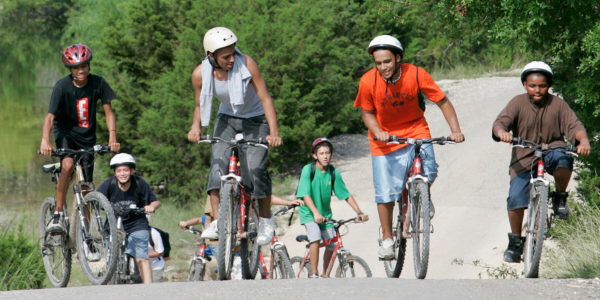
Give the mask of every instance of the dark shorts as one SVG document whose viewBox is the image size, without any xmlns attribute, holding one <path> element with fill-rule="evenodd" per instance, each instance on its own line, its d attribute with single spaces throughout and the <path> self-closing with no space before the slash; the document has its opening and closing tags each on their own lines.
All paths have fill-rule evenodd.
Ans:
<svg viewBox="0 0 600 300">
<path fill-rule="evenodd" d="M 513 178 L 510 183 L 509 195 L 507 199 L 507 210 L 513 210 L 521 208 L 527 208 L 529 203 L 529 198 L 530 178 L 537 178 L 537 163 L 535 163 L 531 171 L 520 174 Z M 573 159 L 571 155 L 566 154 L 556 151 L 551 151 L 545 155 L 545 167 L 548 174 L 552 175 L 554 171 L 561 167 L 565 168 L 571 171 L 573 170 Z"/>
<path fill-rule="evenodd" d="M 77 142 L 72 138 L 68 136 L 63 136 L 55 139 L 56 148 L 61 148 L 77 150 L 82 149 L 88 149 L 92 148 L 95 144 L 88 145 L 82 144 Z M 94 160 L 94 154 L 84 154 L 80 160 L 84 177 L 87 182 L 93 182 Z M 61 161 L 68 157 L 73 158 L 73 155 L 68 155 L 61 157 Z M 73 164 L 74 168 L 76 166 Z"/>
<path fill-rule="evenodd" d="M 246 192 L 254 198 L 259 199 L 270 197 L 271 193 L 272 184 L 267 165 L 268 150 L 262 147 L 243 145 L 240 150 L 239 155 L 242 179 Z M 229 140 L 234 139 L 237 133 L 242 133 L 245 139 L 252 139 L 265 138 L 270 132 L 268 123 L 264 115 L 245 119 L 222 114 L 218 114 L 216 120 L 213 136 Z M 207 190 L 220 189 L 221 175 L 228 174 L 228 167 L 231 150 L 228 143 L 214 143 L 212 146 L 212 159 Z"/>
</svg>

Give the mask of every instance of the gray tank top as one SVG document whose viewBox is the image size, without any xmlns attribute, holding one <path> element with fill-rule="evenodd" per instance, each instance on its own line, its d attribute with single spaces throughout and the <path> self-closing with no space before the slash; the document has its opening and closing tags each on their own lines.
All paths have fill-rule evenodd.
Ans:
<svg viewBox="0 0 600 300">
<path fill-rule="evenodd" d="M 252 83 L 248 83 L 244 99 L 244 105 L 234 114 L 230 100 L 228 89 L 227 81 L 219 81 L 213 78 L 214 90 L 214 96 L 219 99 L 221 103 L 219 109 L 218 113 L 236 117 L 239 118 L 250 118 L 262 115 L 264 115 L 264 109 Z"/>
</svg>

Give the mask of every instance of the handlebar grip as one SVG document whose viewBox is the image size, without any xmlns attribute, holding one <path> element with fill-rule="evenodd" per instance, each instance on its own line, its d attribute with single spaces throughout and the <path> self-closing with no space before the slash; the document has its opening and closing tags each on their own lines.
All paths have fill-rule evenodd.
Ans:
<svg viewBox="0 0 600 300">
<path fill-rule="evenodd" d="M 577 153 L 577 147 L 573 145 L 568 145 L 566 148 L 567 151 Z"/>
<path fill-rule="evenodd" d="M 201 135 L 200 140 L 208 140 L 210 139 L 210 135 Z"/>
<path fill-rule="evenodd" d="M 37 150 L 37 154 L 40 155 L 41 154 L 41 150 Z"/>
<path fill-rule="evenodd" d="M 512 142 L 517 144 L 521 144 L 522 142 L 522 138 L 520 137 L 513 137 Z"/>
<path fill-rule="evenodd" d="M 373 141 L 378 141 L 377 137 L 375 136 L 373 136 Z"/>
</svg>

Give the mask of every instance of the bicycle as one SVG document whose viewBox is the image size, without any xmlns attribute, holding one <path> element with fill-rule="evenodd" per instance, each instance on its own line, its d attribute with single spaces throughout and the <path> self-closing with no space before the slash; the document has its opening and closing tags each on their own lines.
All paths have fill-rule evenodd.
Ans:
<svg viewBox="0 0 600 300">
<path fill-rule="evenodd" d="M 262 253 L 259 249 L 260 268 L 261 278 L 264 279 L 277 279 L 296 278 L 289 256 L 287 249 L 284 243 L 278 240 L 275 234 L 270 245 L 270 265 L 267 269 Z M 298 206 L 299 205 L 287 205 L 272 215 L 273 217 L 286 212 Z"/>
<path fill-rule="evenodd" d="M 206 255 L 205 251 L 207 247 L 204 239 L 201 239 L 200 250 L 199 248 L 198 253 L 193 256 L 190 266 L 189 271 L 188 277 L 188 281 L 203 281 L 206 265 L 207 262 L 212 260 L 211 257 Z M 185 226 L 185 232 L 191 233 L 197 235 L 201 237 L 202 231 L 196 229 L 192 226 Z"/>
<path fill-rule="evenodd" d="M 403 144 L 414 145 L 414 158 L 412 166 L 409 169 L 407 176 L 406 185 L 402 193 L 401 201 L 401 205 L 394 205 L 392 229 L 394 241 L 394 258 L 383 260 L 387 276 L 391 278 L 398 278 L 402 271 L 406 253 L 406 238 L 412 238 L 413 242 L 413 252 L 415 276 L 419 279 L 424 279 L 427 273 L 429 256 L 429 242 L 430 234 L 434 231 L 431 223 L 430 208 L 430 185 L 428 177 L 423 172 L 421 161 L 421 147 L 425 144 L 436 144 L 440 145 L 451 144 L 456 144 L 449 137 L 445 137 L 429 139 L 420 139 L 406 138 L 391 136 L 387 144 Z M 383 238 L 379 237 L 379 245 L 381 246 Z M 372 139 L 377 140 L 375 136 Z"/>
<path fill-rule="evenodd" d="M 246 192 L 243 185 L 240 171 L 238 167 L 239 157 L 239 148 L 245 145 L 268 148 L 268 142 L 262 138 L 245 140 L 242 134 L 238 133 L 234 140 L 228 141 L 221 138 L 203 134 L 198 143 L 228 143 L 232 151 L 229 161 L 228 174 L 221 176 L 221 185 L 217 228 L 218 226 L 219 241 L 218 280 L 228 280 L 230 276 L 235 253 L 236 239 L 240 239 L 242 274 L 243 279 L 253 279 L 258 269 L 259 255 L 259 246 L 256 241 L 257 235 L 256 225 L 259 220 L 258 208 L 253 200 Z M 248 204 L 256 217 L 251 220 L 246 210 Z"/>
<path fill-rule="evenodd" d="M 111 253 L 117 253 L 117 243 L 111 242 L 117 240 L 116 222 L 112 208 L 105 196 L 95 190 L 93 183 L 87 183 L 82 173 L 81 159 L 84 154 L 100 154 L 111 153 L 110 147 L 97 145 L 90 149 L 73 150 L 61 148 L 52 150 L 52 156 L 57 157 L 68 155 L 73 155 L 75 169 L 70 184 L 75 181 L 72 186 L 74 195 L 74 207 L 71 219 L 67 216 L 67 207 L 66 200 L 63 206 L 65 231 L 58 233 L 46 232 L 47 225 L 51 222 L 56 206 L 56 197 L 48 197 L 43 201 L 40 212 L 39 221 L 40 250 L 48 278 L 54 287 L 66 287 L 70 279 L 72 247 L 76 250 L 83 271 L 88 280 L 95 285 L 108 283 L 116 267 L 116 263 L 108 259 Z M 57 185 L 61 170 L 61 162 L 42 166 L 44 172 L 53 174 L 52 181 Z M 87 260 L 86 255 L 86 250 L 100 254 L 100 259 Z M 70 240 L 75 237 L 75 246 Z"/>
<path fill-rule="evenodd" d="M 527 218 L 524 226 L 526 234 L 523 257 L 525 278 L 538 278 L 541 254 L 543 247 L 543 243 L 550 232 L 551 222 L 554 218 L 554 210 L 548 200 L 550 181 L 544 178 L 545 170 L 545 166 L 544 157 L 548 151 L 557 151 L 577 157 L 577 148 L 571 145 L 567 146 L 550 146 L 546 144 L 539 144 L 520 138 L 513 138 L 513 147 L 534 149 L 534 158 L 531 170 L 537 159 L 537 167 L 536 178 L 531 173 L 529 199 L 529 205 L 527 209 Z"/>
<path fill-rule="evenodd" d="M 123 220 L 128 218 L 130 214 L 145 214 L 144 208 L 138 208 L 136 204 L 132 201 L 120 201 L 122 202 L 113 203 L 112 206 L 117 218 L 118 242 L 119 246 L 116 258 L 117 263 L 117 267 L 112 278 L 111 279 L 110 284 L 125 284 L 142 283 L 142 279 L 137 265 L 133 256 L 126 253 L 128 242 L 128 235 L 125 231 L 123 225 Z"/>
<path fill-rule="evenodd" d="M 343 245 L 339 228 L 346 223 L 360 223 L 359 218 L 354 218 L 350 219 L 337 221 L 333 219 L 325 219 L 325 223 L 333 224 L 336 235 L 334 238 L 320 243 L 320 247 L 322 248 L 333 243 L 337 243 L 333 252 L 336 255 L 332 255 L 328 268 L 323 273 L 326 277 L 330 276 L 336 257 L 337 257 L 339 263 L 336 272 L 336 277 L 347 277 L 349 270 L 350 272 L 350 277 L 372 277 L 372 273 L 366 262 L 361 258 L 350 253 Z M 309 278 L 311 272 L 309 242 L 307 235 L 300 235 L 296 237 L 296 242 L 307 242 L 305 257 L 296 256 L 291 259 L 291 262 L 294 274 L 297 274 L 297 278 Z"/>
</svg>

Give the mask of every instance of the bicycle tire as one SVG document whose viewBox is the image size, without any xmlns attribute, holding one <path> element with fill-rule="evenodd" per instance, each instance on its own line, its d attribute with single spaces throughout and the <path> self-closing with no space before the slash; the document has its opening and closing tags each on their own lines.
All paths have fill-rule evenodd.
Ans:
<svg viewBox="0 0 600 300">
<path fill-rule="evenodd" d="M 282 249 L 277 250 L 278 260 L 278 264 L 280 268 L 282 274 L 281 279 L 291 279 L 295 278 L 294 273 L 289 256 L 286 249 L 284 248 L 280 248 Z"/>
<path fill-rule="evenodd" d="M 197 262 L 195 267 L 196 267 L 194 275 L 193 281 L 203 281 L 205 265 L 201 262 Z"/>
<path fill-rule="evenodd" d="M 343 277 L 351 277 L 355 278 L 372 277 L 372 273 L 369 267 L 365 261 L 361 258 L 357 256 L 349 255 L 343 261 L 338 267 L 336 271 L 336 277 L 340 278 Z M 360 268 L 362 268 L 364 272 L 364 276 L 360 276 Z M 344 268 L 345 272 L 342 272 L 342 268 Z"/>
<path fill-rule="evenodd" d="M 190 264 L 188 275 L 188 279 L 187 277 L 188 282 L 194 281 L 196 268 L 196 260 L 192 260 Z"/>
<path fill-rule="evenodd" d="M 548 197 L 548 187 L 544 185 L 539 185 L 534 187 L 535 197 L 530 200 L 530 207 L 528 210 L 528 225 L 524 250 L 524 272 L 526 278 L 537 278 L 539 274 L 539 270 L 541 255 L 543 247 L 543 242 L 545 238 L 547 217 Z"/>
<path fill-rule="evenodd" d="M 48 197 L 43 201 L 40 212 L 39 219 L 39 244 L 40 250 L 47 276 L 53 287 L 67 287 L 70 278 L 72 263 L 72 252 L 68 245 L 69 234 L 63 234 L 59 235 L 46 233 L 47 226 L 50 221 L 55 210 L 56 200 L 54 197 Z M 52 245 L 59 241 L 59 245 Z"/>
<path fill-rule="evenodd" d="M 291 261 L 292 270 L 294 273 L 294 277 L 299 278 L 309 278 L 311 274 L 311 266 L 308 258 L 305 264 L 304 263 L 304 267 L 301 271 L 300 269 L 301 265 L 304 258 L 299 256 L 294 256 L 296 257 L 291 258 L 290 263 Z"/>
<path fill-rule="evenodd" d="M 386 272 L 387 277 L 392 278 L 398 278 L 402 272 L 403 266 L 405 260 L 406 252 L 406 239 L 402 238 L 403 223 L 401 220 L 401 207 L 402 203 L 400 202 L 394 206 L 394 221 L 396 225 L 395 229 L 394 253 L 396 257 L 392 260 L 384 260 L 384 268 Z"/>
<path fill-rule="evenodd" d="M 425 182 L 417 182 L 413 184 L 415 195 L 412 195 L 412 219 L 411 221 L 413 232 L 412 231 L 414 267 L 415 275 L 417 279 L 424 279 L 427 273 L 429 256 L 430 224 L 430 204 L 429 185 Z"/>
<path fill-rule="evenodd" d="M 218 218 L 219 251 L 218 268 L 218 280 L 228 280 L 230 277 L 233 265 L 235 241 L 236 237 L 235 233 L 237 229 L 237 222 L 236 209 L 238 201 L 239 193 L 236 197 L 235 188 L 235 182 L 229 181 L 224 183 L 220 192 L 220 196 Z"/>
<path fill-rule="evenodd" d="M 111 279 L 117 267 L 117 259 L 111 259 L 113 253 L 119 253 L 119 248 L 118 239 L 115 215 L 110 203 L 104 195 L 96 191 L 92 191 L 86 195 L 85 200 L 86 204 L 82 211 L 90 210 L 90 219 L 88 223 L 90 237 L 92 238 L 92 247 L 101 253 L 99 262 L 89 262 L 86 257 L 84 249 L 83 232 L 81 221 L 79 218 L 72 221 L 77 222 L 76 228 L 78 257 L 82 269 L 88 280 L 94 285 L 103 285 L 108 283 Z M 105 228 L 105 224 L 108 224 L 108 228 Z"/>
<path fill-rule="evenodd" d="M 124 238 L 122 234 L 118 234 L 118 250 L 116 258 L 116 267 L 112 277 L 111 276 L 110 285 L 124 284 L 125 283 L 123 279 L 126 274 L 124 267 L 126 259 L 127 259 L 125 251 L 123 244 Z"/>
<path fill-rule="evenodd" d="M 259 262 L 259 252 L 261 248 L 256 241 L 257 237 L 252 238 L 245 238 L 241 239 L 241 248 L 240 252 L 241 264 L 241 271 L 243 279 L 255 279 L 258 270 Z M 249 222 L 250 218 L 246 215 L 245 229 L 247 232 L 249 227 L 250 229 Z"/>
</svg>

